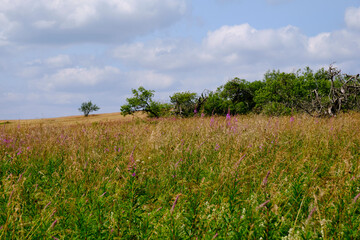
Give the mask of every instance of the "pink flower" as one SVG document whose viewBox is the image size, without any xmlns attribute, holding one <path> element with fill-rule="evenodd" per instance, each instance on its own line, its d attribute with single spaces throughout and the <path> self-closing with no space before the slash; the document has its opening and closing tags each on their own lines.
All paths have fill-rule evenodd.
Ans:
<svg viewBox="0 0 360 240">
<path fill-rule="evenodd" d="M 269 174 L 270 176 L 270 172 L 269 170 L 266 176 L 263 180 L 262 185 L 265 186 L 266 186 L 268 180 Z"/>
<path fill-rule="evenodd" d="M 268 200 L 266 201 L 260 205 L 257 207 L 260 208 L 264 207 L 268 202 L 269 204 L 270 200 Z"/>
<path fill-rule="evenodd" d="M 311 211 L 308 217 L 308 220 L 311 218 L 313 213 L 315 212 L 316 208 L 315 206 Z"/>
<path fill-rule="evenodd" d="M 229 113 L 226 115 L 226 120 L 229 120 L 227 121 L 231 120 L 231 117 Z"/>
<path fill-rule="evenodd" d="M 171 214 L 173 212 L 176 205 L 179 197 L 180 197 L 181 194 L 178 194 L 173 204 L 171 210 Z"/>
<path fill-rule="evenodd" d="M 353 200 L 353 203 L 356 203 L 357 199 L 360 197 L 360 193 L 358 194 L 357 194 Z"/>
<path fill-rule="evenodd" d="M 51 224 L 51 228 L 54 228 L 58 221 L 57 219 Z"/>
</svg>

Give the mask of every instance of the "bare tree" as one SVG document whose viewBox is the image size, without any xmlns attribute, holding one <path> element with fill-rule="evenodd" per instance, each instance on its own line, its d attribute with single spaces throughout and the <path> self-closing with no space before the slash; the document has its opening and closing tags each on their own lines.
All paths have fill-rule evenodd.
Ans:
<svg viewBox="0 0 360 240">
<path fill-rule="evenodd" d="M 327 97 L 319 94 L 318 89 L 313 89 L 309 97 L 309 101 L 299 103 L 299 107 L 312 116 L 319 117 L 329 117 L 337 115 L 343 108 L 355 109 L 359 110 L 360 108 L 359 96 L 360 92 L 360 81 L 359 74 L 353 75 L 341 74 L 341 70 L 338 69 L 330 65 L 328 71 L 328 77 L 331 83 L 330 91 Z"/>
</svg>

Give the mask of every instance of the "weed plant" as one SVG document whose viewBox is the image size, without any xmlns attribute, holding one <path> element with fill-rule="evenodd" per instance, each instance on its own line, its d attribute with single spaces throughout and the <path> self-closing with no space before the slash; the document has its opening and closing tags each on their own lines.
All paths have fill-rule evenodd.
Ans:
<svg viewBox="0 0 360 240">
<path fill-rule="evenodd" d="M 292 117 L 267 117 L 258 115 L 217 117 L 197 117 L 186 119 L 170 118 L 162 119 L 110 121 L 61 125 L 31 124 L 5 124 L 0 127 L 0 239 L 324 239 L 360 239 L 360 133 L 360 114 L 344 114 L 332 119 L 316 119 L 301 115 Z"/>
</svg>

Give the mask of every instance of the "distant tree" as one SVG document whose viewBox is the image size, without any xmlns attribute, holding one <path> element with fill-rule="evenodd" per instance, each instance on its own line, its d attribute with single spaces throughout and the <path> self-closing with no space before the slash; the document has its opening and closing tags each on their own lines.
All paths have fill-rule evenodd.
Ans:
<svg viewBox="0 0 360 240">
<path fill-rule="evenodd" d="M 133 92 L 134 97 L 126 99 L 128 103 L 124 105 L 121 106 L 120 110 L 122 115 L 126 116 L 127 115 L 132 114 L 137 111 L 144 111 L 149 114 L 150 117 L 159 117 L 164 115 L 168 112 L 171 107 L 169 104 L 163 103 L 158 102 L 153 100 L 152 99 L 154 95 L 154 91 L 152 90 L 147 90 L 143 87 L 142 86 L 137 89 L 132 89 L 132 94 Z"/>
<path fill-rule="evenodd" d="M 98 111 L 100 109 L 96 104 L 92 104 L 92 102 L 90 101 L 86 102 L 83 102 L 81 106 L 78 110 L 82 112 L 83 112 L 84 116 L 86 117 L 88 116 L 90 112 L 94 111 Z"/>
<path fill-rule="evenodd" d="M 186 92 L 179 92 L 170 96 L 170 101 L 174 106 L 174 113 L 181 116 L 187 117 L 193 115 L 195 110 L 196 111 L 200 109 L 196 109 L 196 106 L 198 97 L 196 93 Z"/>
</svg>

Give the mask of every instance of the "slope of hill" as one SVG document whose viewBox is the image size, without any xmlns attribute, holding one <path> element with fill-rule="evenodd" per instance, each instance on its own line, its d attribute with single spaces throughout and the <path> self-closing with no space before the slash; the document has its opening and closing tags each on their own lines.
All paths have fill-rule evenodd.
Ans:
<svg viewBox="0 0 360 240">
<path fill-rule="evenodd" d="M 137 113 L 133 116 L 127 115 L 129 116 L 124 117 L 118 112 L 115 113 L 93 114 L 86 117 L 82 115 L 53 118 L 32 119 L 18 120 L 0 120 L 0 125 L 9 124 L 60 124 L 58 123 L 65 124 L 69 124 L 89 122 L 107 121 L 111 121 L 126 120 L 134 118 L 145 118 L 146 116 L 147 115 L 141 112 Z"/>
</svg>

